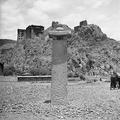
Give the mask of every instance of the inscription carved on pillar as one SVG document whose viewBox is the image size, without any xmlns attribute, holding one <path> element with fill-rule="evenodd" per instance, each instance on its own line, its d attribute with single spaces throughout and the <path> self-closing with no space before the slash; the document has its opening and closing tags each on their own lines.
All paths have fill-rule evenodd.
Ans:
<svg viewBox="0 0 120 120">
<path fill-rule="evenodd" d="M 52 75 L 51 92 L 51 104 L 56 105 L 67 105 L 68 101 L 67 100 L 67 38 L 71 36 L 71 31 L 66 25 L 58 24 L 53 28 L 54 29 L 50 31 L 49 34 L 50 37 L 53 38 L 52 51 Z"/>
</svg>

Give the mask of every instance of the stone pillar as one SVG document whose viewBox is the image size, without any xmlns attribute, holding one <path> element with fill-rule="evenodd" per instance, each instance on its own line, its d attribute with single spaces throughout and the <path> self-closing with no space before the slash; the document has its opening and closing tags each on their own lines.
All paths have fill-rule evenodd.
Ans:
<svg viewBox="0 0 120 120">
<path fill-rule="evenodd" d="M 67 84 L 67 39 L 71 34 L 70 28 L 69 30 L 68 27 L 64 25 L 64 26 L 60 24 L 59 24 L 49 32 L 49 35 L 52 39 L 53 37 L 52 52 L 52 74 L 51 91 L 51 104 L 54 105 L 67 105 L 68 101 L 67 100 L 67 86 L 66 88 Z"/>
</svg>

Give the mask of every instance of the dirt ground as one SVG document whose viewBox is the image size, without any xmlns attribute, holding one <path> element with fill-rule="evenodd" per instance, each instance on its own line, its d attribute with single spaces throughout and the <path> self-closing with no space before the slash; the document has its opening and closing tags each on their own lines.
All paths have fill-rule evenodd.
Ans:
<svg viewBox="0 0 120 120">
<path fill-rule="evenodd" d="M 110 90 L 109 85 L 110 87 L 110 82 L 105 82 L 85 83 L 80 82 L 76 83 L 69 83 L 67 87 L 68 91 L 68 97 L 69 105 L 67 106 L 62 107 L 58 106 L 59 107 L 54 107 L 49 103 L 44 103 L 45 100 L 49 100 L 50 98 L 50 83 L 30 82 L 0 82 L 0 120 L 120 120 L 120 90 Z M 0 78 L 0 79 L 4 79 L 5 78 Z M 12 79 L 14 78 L 10 78 L 8 79 Z"/>
</svg>

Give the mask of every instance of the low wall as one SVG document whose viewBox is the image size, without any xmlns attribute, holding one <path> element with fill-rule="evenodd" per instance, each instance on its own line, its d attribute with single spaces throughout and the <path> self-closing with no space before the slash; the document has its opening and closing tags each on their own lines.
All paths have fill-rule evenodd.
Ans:
<svg viewBox="0 0 120 120">
<path fill-rule="evenodd" d="M 23 82 L 25 81 L 30 82 L 28 81 L 35 82 L 33 81 L 46 82 L 51 82 L 52 78 L 51 75 L 49 76 L 0 76 L 0 82 L 20 82 L 24 81 Z M 70 82 L 73 82 L 80 81 L 80 78 L 78 77 L 72 77 L 68 78 L 69 83 Z"/>
<path fill-rule="evenodd" d="M 52 78 L 52 76 L 50 75 L 46 76 L 17 76 L 17 80 L 20 82 L 21 81 L 36 81 L 47 82 L 51 82 Z M 80 78 L 78 77 L 74 78 L 76 77 L 71 78 L 73 77 L 67 79 L 69 80 L 67 81 L 71 82 L 76 81 L 74 82 L 79 81 L 80 81 Z"/>
<path fill-rule="evenodd" d="M 110 80 L 110 76 L 101 76 L 97 75 L 99 76 L 85 76 L 87 82 L 102 81 L 107 82 L 111 81 Z"/>
<path fill-rule="evenodd" d="M 17 80 L 20 81 L 39 81 L 43 82 L 44 81 L 50 82 L 51 80 L 51 76 L 17 76 Z"/>
<path fill-rule="evenodd" d="M 14 76 L 0 76 L 0 82 L 19 82 L 17 81 L 21 82 L 19 81 L 23 82 L 21 81 L 25 82 L 23 81 L 29 81 L 27 82 L 31 81 L 35 82 L 33 81 L 47 82 L 51 82 L 52 78 L 51 75 L 49 76 L 16 76 L 18 77 Z M 100 81 L 100 77 L 101 79 L 101 81 L 108 82 L 110 82 L 110 77 L 98 76 L 86 76 L 86 80 L 84 81 L 91 82 L 89 81 L 93 82 L 94 80 L 99 81 Z M 68 80 L 69 82 L 73 82 L 82 81 L 82 79 L 81 81 L 79 77 L 69 77 Z"/>
</svg>

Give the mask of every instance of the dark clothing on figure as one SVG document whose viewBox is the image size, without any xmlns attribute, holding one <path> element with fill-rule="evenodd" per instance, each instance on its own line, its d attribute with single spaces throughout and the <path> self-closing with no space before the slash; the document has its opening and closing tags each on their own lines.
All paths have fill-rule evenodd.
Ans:
<svg viewBox="0 0 120 120">
<path fill-rule="evenodd" d="M 110 88 L 114 88 L 115 90 L 116 86 L 116 79 L 118 78 L 114 77 L 111 77 L 111 84 Z"/>
<path fill-rule="evenodd" d="M 120 89 L 120 77 L 119 75 L 117 80 L 118 84 L 118 89 Z"/>
<path fill-rule="evenodd" d="M 120 88 L 120 77 L 116 74 L 118 73 L 113 72 L 113 74 L 111 76 L 111 80 L 110 89 L 114 88 L 112 89 L 114 89 L 118 87 L 119 90 Z"/>
</svg>

